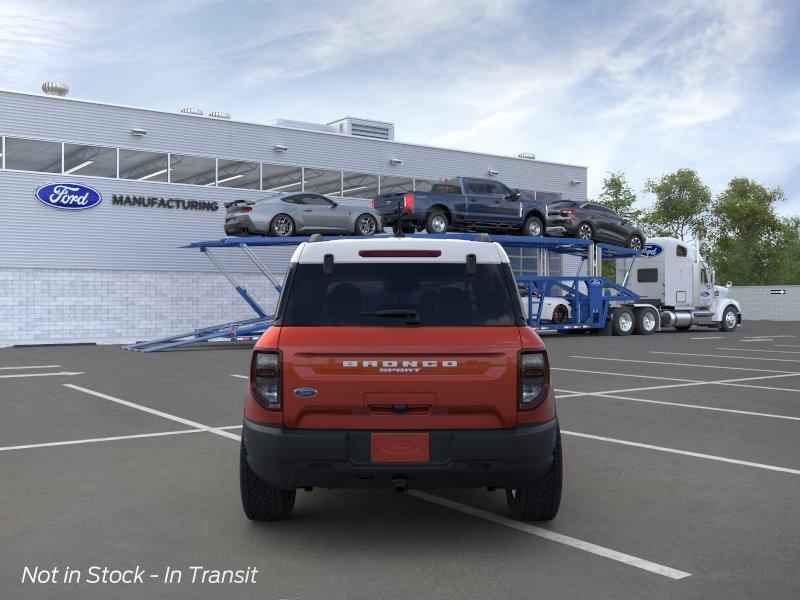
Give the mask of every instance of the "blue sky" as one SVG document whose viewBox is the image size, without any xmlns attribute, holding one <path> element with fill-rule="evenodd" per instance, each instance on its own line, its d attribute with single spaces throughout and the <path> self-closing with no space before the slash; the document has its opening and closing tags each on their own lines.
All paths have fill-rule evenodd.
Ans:
<svg viewBox="0 0 800 600">
<path fill-rule="evenodd" d="M 235 119 L 263 122 L 277 117 L 322 122 L 349 115 L 393 121 L 398 140 L 504 154 L 534 152 L 541 159 L 589 166 L 589 196 L 597 195 L 607 170 L 624 170 L 640 197 L 644 180 L 681 167 L 695 168 L 714 192 L 721 191 L 732 176 L 748 176 L 771 186 L 782 186 L 790 200 L 779 208 L 783 214 L 800 214 L 800 3 L 795 1 L 749 0 L 634 2 L 544 2 L 501 0 L 318 2 L 246 2 L 199 0 L 68 2 L 0 0 L 0 88 L 37 92 L 43 80 L 69 82 L 73 97 L 171 110 L 187 106 L 231 112 Z"/>
</svg>

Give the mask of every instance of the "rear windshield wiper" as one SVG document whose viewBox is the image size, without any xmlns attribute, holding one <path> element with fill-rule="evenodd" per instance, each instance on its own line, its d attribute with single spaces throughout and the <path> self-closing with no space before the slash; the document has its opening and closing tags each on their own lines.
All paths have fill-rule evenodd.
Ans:
<svg viewBox="0 0 800 600">
<path fill-rule="evenodd" d="M 372 313 L 368 312 L 360 313 L 361 316 L 395 317 L 406 317 L 406 324 L 420 324 L 420 319 L 419 312 L 415 309 L 386 309 L 384 310 L 379 310 Z"/>
</svg>

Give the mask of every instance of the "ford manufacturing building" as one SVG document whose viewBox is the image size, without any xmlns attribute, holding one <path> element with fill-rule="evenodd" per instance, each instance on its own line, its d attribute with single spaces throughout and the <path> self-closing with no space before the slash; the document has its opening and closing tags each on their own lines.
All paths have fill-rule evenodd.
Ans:
<svg viewBox="0 0 800 600">
<path fill-rule="evenodd" d="M 1 139 L 0 204 L 2 208 L 0 322 L 0 345 L 87 342 L 106 343 L 148 339 L 256 315 L 201 252 L 179 247 L 192 241 L 223 238 L 224 202 L 261 197 L 268 191 L 309 191 L 344 197 L 343 202 L 367 203 L 379 193 L 429 189 L 433 181 L 452 176 L 495 177 L 508 186 L 585 201 L 587 168 L 535 160 L 467 152 L 396 142 L 392 124 L 349 117 L 326 125 L 281 121 L 268 124 L 237 122 L 224 113 L 203 114 L 194 108 L 172 113 L 65 98 L 62 86 L 45 84 L 45 95 L 0 91 L 0 133 Z M 272 286 L 239 251 L 219 250 L 215 255 L 264 307 L 273 308 L 278 296 Z M 39 187 L 80 184 L 98 191 L 97 204 L 86 210 L 60 210 L 36 200 Z M 285 274 L 292 248 L 257 248 L 255 253 L 277 275 Z M 516 272 L 536 273 L 536 256 L 521 256 L 518 250 L 509 252 Z"/>
</svg>

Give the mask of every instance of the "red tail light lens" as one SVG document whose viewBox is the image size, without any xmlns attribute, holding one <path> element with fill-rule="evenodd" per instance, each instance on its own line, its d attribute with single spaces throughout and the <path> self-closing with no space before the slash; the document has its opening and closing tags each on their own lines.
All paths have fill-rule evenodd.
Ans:
<svg viewBox="0 0 800 600">
<path fill-rule="evenodd" d="M 519 376 L 519 410 L 528 410 L 536 408 L 547 396 L 549 385 L 549 365 L 545 351 L 523 351 L 518 354 Z"/>
<path fill-rule="evenodd" d="M 262 407 L 268 410 L 280 410 L 282 406 L 281 401 L 281 355 L 279 351 L 262 351 L 256 350 L 252 358 L 250 380 L 253 396 Z"/>
<path fill-rule="evenodd" d="M 561 210 L 560 213 L 563 216 L 569 216 L 576 213 L 575 209 L 564 209 L 566 210 Z"/>
<path fill-rule="evenodd" d="M 239 212 L 244 213 L 248 213 L 252 211 L 252 207 L 246 206 L 245 207 L 241 207 L 239 210 Z"/>
<path fill-rule="evenodd" d="M 376 204 L 377 202 L 376 198 L 371 200 L 371 205 L 373 209 L 377 208 Z"/>
<path fill-rule="evenodd" d="M 414 195 L 411 193 L 405 193 L 403 196 L 403 212 L 411 212 L 414 207 Z"/>
</svg>

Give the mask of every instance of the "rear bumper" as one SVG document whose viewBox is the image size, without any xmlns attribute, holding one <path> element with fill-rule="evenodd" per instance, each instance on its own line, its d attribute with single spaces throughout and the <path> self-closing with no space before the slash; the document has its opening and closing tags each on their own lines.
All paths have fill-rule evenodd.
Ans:
<svg viewBox="0 0 800 600">
<path fill-rule="evenodd" d="M 230 236 L 254 234 L 265 235 L 269 235 L 269 223 L 257 224 L 253 220 L 249 215 L 239 215 L 231 218 L 227 218 L 224 227 L 225 233 Z"/>
<path fill-rule="evenodd" d="M 472 488 L 489 486 L 507 488 L 525 487 L 540 479 L 551 465 L 559 423 L 554 419 L 550 422 L 504 430 L 454 430 L 429 432 L 430 461 L 426 463 L 373 463 L 370 459 L 370 430 L 292 430 L 244 421 L 243 438 L 250 468 L 260 477 L 276 487 L 287 489 L 306 487 L 347 488 L 389 488 L 395 479 L 404 479 L 409 488 Z"/>
</svg>

